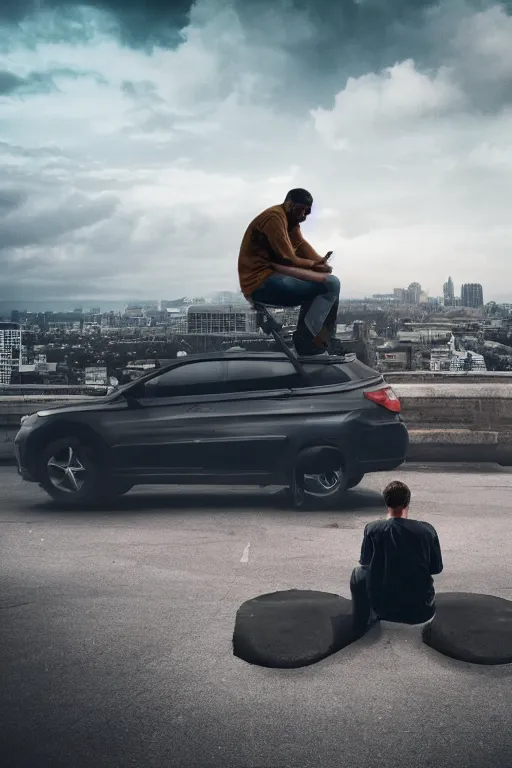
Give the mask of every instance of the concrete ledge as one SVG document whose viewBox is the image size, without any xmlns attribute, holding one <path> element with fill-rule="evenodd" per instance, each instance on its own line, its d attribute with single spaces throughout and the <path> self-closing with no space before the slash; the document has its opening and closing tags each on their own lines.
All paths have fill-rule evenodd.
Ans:
<svg viewBox="0 0 512 768">
<path fill-rule="evenodd" d="M 500 433 L 490 431 L 486 432 L 467 429 L 417 429 L 415 430 L 409 430 L 409 435 L 410 443 L 417 445 L 435 444 L 440 445 L 497 445 L 499 442 Z"/>
<path fill-rule="evenodd" d="M 493 383 L 500 382 L 512 384 L 512 371 L 431 371 L 388 371 L 382 373 L 386 380 L 393 384 L 397 382 L 408 383 L 445 383 L 449 384 L 470 382 L 475 383 Z"/>
<path fill-rule="evenodd" d="M 436 463 L 436 462 L 493 463 L 506 467 L 512 466 L 512 436 L 511 432 L 485 431 L 480 431 L 465 429 L 409 429 L 409 448 L 406 461 L 413 462 Z"/>
<path fill-rule="evenodd" d="M 443 382 L 421 383 L 397 383 L 389 381 L 388 383 L 395 391 L 400 398 L 421 398 L 441 400 L 445 399 L 484 400 L 482 399 L 497 400 L 503 399 L 508 400 L 512 399 L 512 383 L 493 383 L 487 382 L 475 383 L 471 382 L 463 383 L 447 383 Z"/>
</svg>

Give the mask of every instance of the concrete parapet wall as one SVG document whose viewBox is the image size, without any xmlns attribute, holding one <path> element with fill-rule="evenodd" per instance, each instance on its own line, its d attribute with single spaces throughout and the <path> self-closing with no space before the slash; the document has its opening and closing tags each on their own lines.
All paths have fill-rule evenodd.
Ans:
<svg viewBox="0 0 512 768">
<path fill-rule="evenodd" d="M 471 372 L 459 371 L 449 372 L 445 371 L 441 372 L 431 371 L 390 371 L 382 374 L 387 381 L 392 384 L 397 383 L 427 383 L 460 384 L 473 383 L 482 384 L 508 383 L 512 384 L 512 371 L 507 372 L 491 371 L 477 371 Z"/>
<path fill-rule="evenodd" d="M 402 414 L 409 430 L 410 444 L 408 460 L 426 462 L 448 461 L 461 462 L 493 462 L 512 467 L 512 383 L 484 380 L 477 384 L 469 381 L 455 383 L 437 380 L 432 382 L 412 383 L 393 382 L 391 376 L 386 375 L 386 379 L 400 398 L 402 405 Z M 22 415 L 65 402 L 92 402 L 88 396 L 26 396 L 0 397 L 0 460 L 10 460 L 14 458 L 13 443 Z"/>
<path fill-rule="evenodd" d="M 503 383 L 491 384 L 409 384 L 393 383 L 392 387 L 401 400 L 403 416 L 409 428 L 414 429 L 439 428 L 464 428 L 474 430 L 485 430 L 512 431 L 512 385 Z"/>
</svg>

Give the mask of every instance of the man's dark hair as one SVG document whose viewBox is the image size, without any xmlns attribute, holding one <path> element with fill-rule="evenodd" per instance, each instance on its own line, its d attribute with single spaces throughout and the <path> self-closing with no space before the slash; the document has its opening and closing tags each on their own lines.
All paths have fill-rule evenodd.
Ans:
<svg viewBox="0 0 512 768">
<path fill-rule="evenodd" d="M 398 509 L 402 510 L 408 508 L 409 504 L 410 504 L 411 494 L 410 490 L 407 485 L 399 481 L 391 481 L 386 487 L 383 492 L 384 500 L 387 507 L 394 510 Z"/>
<path fill-rule="evenodd" d="M 286 196 L 285 202 L 289 201 L 295 204 L 311 207 L 313 203 L 313 198 L 311 194 L 306 190 L 301 188 L 297 188 L 289 191 Z"/>
</svg>

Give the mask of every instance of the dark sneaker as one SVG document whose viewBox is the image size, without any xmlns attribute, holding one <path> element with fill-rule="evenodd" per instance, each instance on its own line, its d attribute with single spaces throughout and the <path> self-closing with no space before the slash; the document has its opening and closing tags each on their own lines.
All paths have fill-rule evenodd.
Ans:
<svg viewBox="0 0 512 768">
<path fill-rule="evenodd" d="M 325 355 L 327 351 L 325 347 L 316 345 L 311 335 L 311 334 L 295 331 L 292 336 L 295 349 L 298 356 L 315 356 L 323 354 Z"/>
<path fill-rule="evenodd" d="M 380 622 L 380 617 L 371 609 L 369 617 L 366 624 L 363 626 L 359 623 L 354 620 L 353 625 L 353 632 L 356 638 L 360 638 L 364 636 L 371 628 Z"/>
<path fill-rule="evenodd" d="M 336 338 L 331 338 L 330 340 L 329 347 L 331 354 L 341 357 L 347 355 L 347 350 L 343 346 L 340 340 Z"/>
</svg>

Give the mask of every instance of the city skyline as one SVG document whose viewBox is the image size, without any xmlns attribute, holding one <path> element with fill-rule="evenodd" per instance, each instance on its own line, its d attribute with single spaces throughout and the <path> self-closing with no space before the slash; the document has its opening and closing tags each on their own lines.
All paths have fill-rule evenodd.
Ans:
<svg viewBox="0 0 512 768">
<path fill-rule="evenodd" d="M 130 306 L 137 307 L 149 306 L 153 304 L 158 305 L 177 302 L 180 297 L 192 301 L 203 298 L 207 301 L 215 301 L 215 296 L 222 293 L 231 294 L 243 301 L 240 291 L 218 291 L 204 294 L 204 298 L 195 295 L 157 299 L 148 297 L 137 299 L 130 297 L 120 300 L 103 299 L 100 306 L 94 297 L 75 301 L 71 299 L 64 300 L 29 301 L 0 302 L 0 320 L 5 314 L 5 319 L 9 319 L 13 311 L 40 313 L 48 312 L 79 311 L 91 314 L 93 307 L 98 315 L 110 311 L 122 311 Z M 418 295 L 426 293 L 430 300 L 463 299 L 465 286 L 476 286 L 483 290 L 484 305 L 493 300 L 487 298 L 484 285 L 471 283 L 460 283 L 460 289 L 457 296 L 455 288 L 458 284 L 449 276 L 448 280 L 452 282 L 452 293 L 445 294 L 448 283 L 444 283 L 441 291 L 429 295 L 417 281 L 409 283 L 409 287 L 405 286 L 386 290 L 381 293 L 374 291 L 370 295 L 341 297 L 341 301 L 360 301 L 366 299 L 370 301 L 376 297 L 396 297 L 397 291 L 406 295 L 413 286 L 419 286 L 420 290 L 414 290 Z M 472 306 L 469 304 L 459 304 L 462 308 Z M 501 302 L 505 304 L 511 304 L 512 300 Z M 415 300 L 411 303 L 420 303 Z"/>
<path fill-rule="evenodd" d="M 306 186 L 316 198 L 312 214 L 302 231 L 318 252 L 334 251 L 332 262 L 345 298 L 363 298 L 415 280 L 432 296 L 441 295 L 448 268 L 464 282 L 483 284 L 485 301 L 508 302 L 511 271 L 508 254 L 512 231 L 508 209 L 512 139 L 512 2 L 442 0 L 437 2 L 298 0 L 294 2 L 219 0 L 174 3 L 171 13 L 160 0 L 133 1 L 128 12 L 121 0 L 99 0 L 82 7 L 68 0 L 5 2 L 0 10 L 0 97 L 3 119 L 0 131 L 0 265 L 2 273 L 0 304 L 21 308 L 30 302 L 109 304 L 144 300 L 148 295 L 200 295 L 223 289 L 237 291 L 237 250 L 248 222 L 266 206 L 281 202 L 290 187 Z"/>
<path fill-rule="evenodd" d="M 183 299 L 190 302 L 204 301 L 209 302 L 246 301 L 238 288 L 236 291 L 224 290 L 207 292 L 202 297 L 197 294 L 182 294 L 165 298 L 145 297 L 141 298 L 127 297 L 121 300 L 103 299 L 101 304 L 94 298 L 36 301 L 28 301 L 20 300 L 12 302 L 0 301 L 0 319 L 13 311 L 41 313 L 42 312 L 82 311 L 91 314 L 99 314 L 111 311 L 121 311 L 131 307 L 148 307 L 152 305 L 162 307 L 172 304 L 176 304 Z M 471 307 L 473 303 L 449 304 L 454 300 L 459 302 L 476 291 L 483 306 L 493 300 L 487 298 L 485 287 L 477 283 L 462 282 L 456 283 L 450 275 L 440 291 L 429 293 L 417 280 L 400 287 L 388 288 L 382 292 L 373 291 L 366 296 L 342 296 L 341 300 L 351 301 L 372 300 L 379 298 L 399 298 L 401 294 L 401 303 L 407 303 L 408 296 L 413 304 L 424 303 L 425 297 L 448 307 L 452 306 Z M 460 288 L 458 293 L 454 290 L 458 284 Z M 504 301 L 503 304 L 510 304 L 512 301 Z"/>
</svg>

